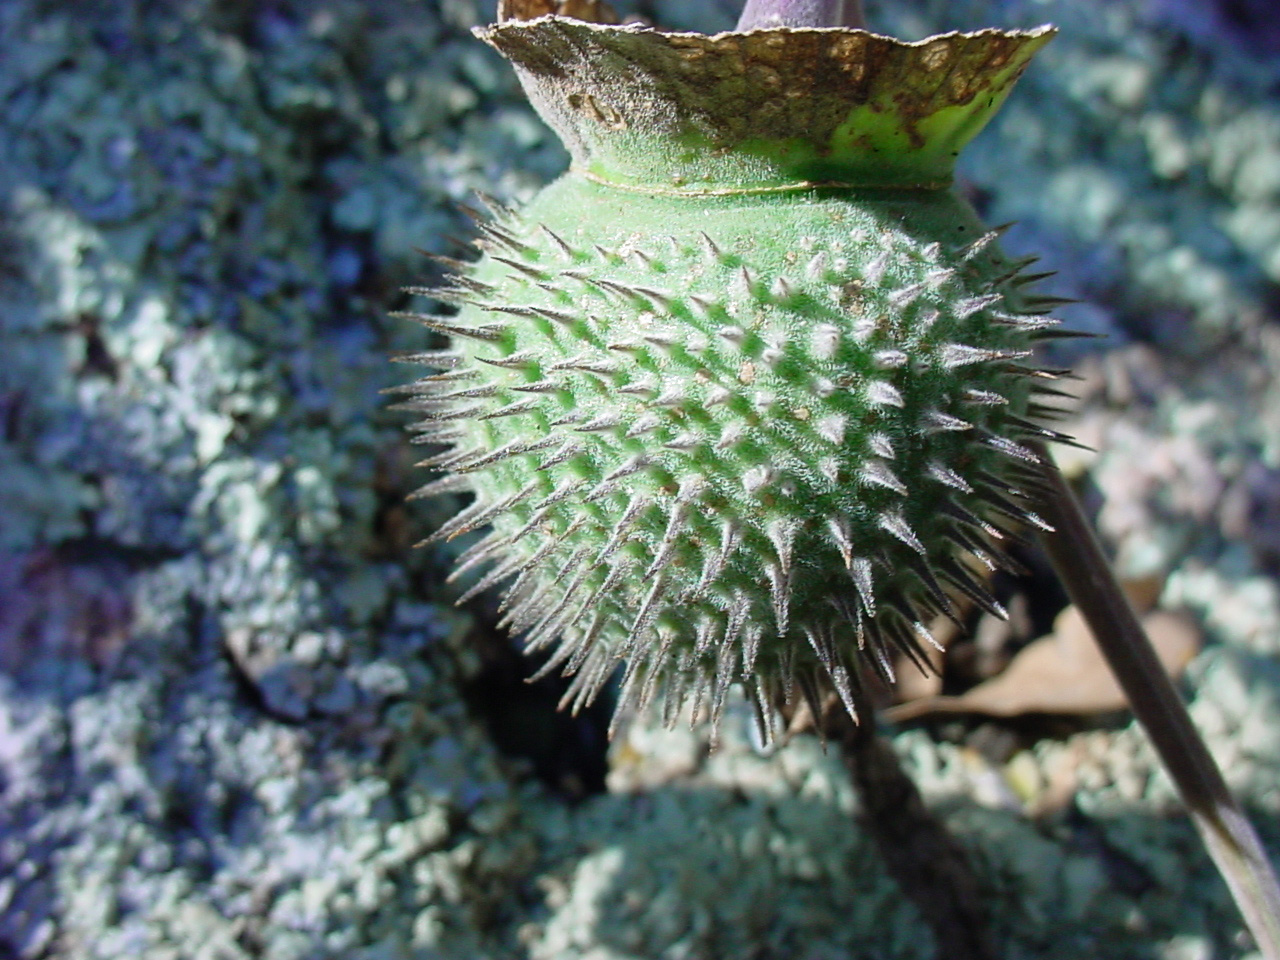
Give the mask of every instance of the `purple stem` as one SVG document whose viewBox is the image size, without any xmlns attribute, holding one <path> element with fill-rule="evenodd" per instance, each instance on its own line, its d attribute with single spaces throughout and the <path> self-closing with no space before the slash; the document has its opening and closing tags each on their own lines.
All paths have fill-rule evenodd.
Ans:
<svg viewBox="0 0 1280 960">
<path fill-rule="evenodd" d="M 735 29 L 742 31 L 783 27 L 843 27 L 866 29 L 866 23 L 862 7 L 862 0 L 748 0 Z"/>
</svg>

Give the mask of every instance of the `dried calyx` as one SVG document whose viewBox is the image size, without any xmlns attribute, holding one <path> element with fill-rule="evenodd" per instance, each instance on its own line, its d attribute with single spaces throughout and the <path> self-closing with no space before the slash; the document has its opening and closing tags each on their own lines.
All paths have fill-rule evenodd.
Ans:
<svg viewBox="0 0 1280 960">
<path fill-rule="evenodd" d="M 1052 28 L 947 34 L 912 43 L 852 29 L 780 28 L 710 35 L 666 32 L 634 25 L 616 26 L 548 14 L 556 5 L 548 0 L 514 0 L 502 6 L 499 24 L 476 32 L 511 61 L 532 103 L 569 149 L 575 173 L 619 186 L 687 195 L 816 186 L 934 188 L 949 185 L 956 156 L 998 108 L 1037 50 L 1051 39 Z"/>
</svg>

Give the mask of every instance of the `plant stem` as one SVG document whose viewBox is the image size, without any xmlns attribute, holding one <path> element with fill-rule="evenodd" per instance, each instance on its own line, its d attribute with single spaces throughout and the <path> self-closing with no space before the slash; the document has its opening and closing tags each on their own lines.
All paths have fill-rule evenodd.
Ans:
<svg viewBox="0 0 1280 960">
<path fill-rule="evenodd" d="M 905 771 L 891 745 L 878 734 L 875 710 L 860 686 L 855 688 L 859 717 L 856 723 L 841 715 L 838 728 L 843 755 L 861 802 L 863 825 L 873 839 L 887 870 L 904 894 L 913 901 L 933 933 L 937 957 L 947 960 L 995 960 L 997 954 L 989 932 L 981 891 L 962 848 L 926 807 L 917 787 Z"/>
<path fill-rule="evenodd" d="M 1043 499 L 1045 518 L 1056 530 L 1041 540 L 1069 596 L 1085 618 L 1129 702 L 1176 787 L 1264 957 L 1268 960 L 1280 960 L 1280 884 L 1254 829 L 1234 798 L 1124 595 L 1094 533 L 1067 484 L 1042 443 L 1034 445 L 1048 490 Z"/>
<path fill-rule="evenodd" d="M 866 23 L 861 0 L 748 0 L 737 24 L 736 30 L 743 31 L 781 27 L 801 28 L 808 27 L 845 27 L 865 29 Z"/>
</svg>

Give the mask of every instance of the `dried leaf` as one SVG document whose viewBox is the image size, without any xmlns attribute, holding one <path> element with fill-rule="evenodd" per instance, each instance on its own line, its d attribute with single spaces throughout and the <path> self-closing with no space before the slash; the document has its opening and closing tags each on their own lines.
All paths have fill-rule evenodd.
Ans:
<svg viewBox="0 0 1280 960">
<path fill-rule="evenodd" d="M 1029 713 L 1088 715 L 1124 709 L 1126 700 L 1078 610 L 1071 605 L 1058 616 L 1053 633 L 1031 643 L 1016 656 L 1002 674 L 956 697 L 938 696 L 902 704 L 884 711 L 887 720 L 898 722 L 938 713 L 976 713 L 1003 718 Z M 1202 637 L 1196 625 L 1185 615 L 1156 610 L 1143 618 L 1143 625 L 1166 671 L 1176 678 L 1198 651 Z"/>
</svg>

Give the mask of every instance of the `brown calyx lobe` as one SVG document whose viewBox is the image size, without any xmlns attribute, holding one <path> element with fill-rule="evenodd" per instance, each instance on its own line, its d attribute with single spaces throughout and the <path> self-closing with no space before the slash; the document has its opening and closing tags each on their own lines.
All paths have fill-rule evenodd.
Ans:
<svg viewBox="0 0 1280 960">
<path fill-rule="evenodd" d="M 947 34 L 912 43 L 849 28 L 779 28 L 709 35 L 658 31 L 639 25 L 590 22 L 577 16 L 617 22 L 605 5 L 591 0 L 510 0 L 499 5 L 500 24 L 475 31 L 513 63 L 534 106 L 565 142 L 576 168 L 609 180 L 615 168 L 625 184 L 681 185 L 680 156 L 707 164 L 707 157 L 742 155 L 747 163 L 724 166 L 723 178 L 763 187 L 817 180 L 857 186 L 934 187 L 946 185 L 955 156 L 997 108 L 1034 53 L 1052 34 L 1052 28 Z M 646 156 L 645 142 L 671 144 L 656 161 Z M 691 182 L 714 181 L 719 175 L 714 168 L 694 171 Z M 652 170 L 629 170 L 649 162 Z"/>
</svg>

